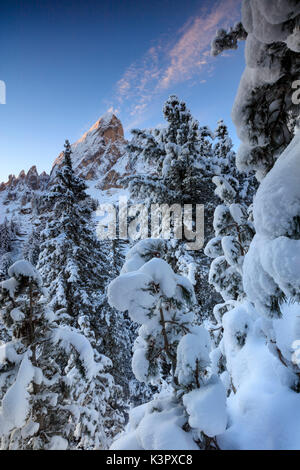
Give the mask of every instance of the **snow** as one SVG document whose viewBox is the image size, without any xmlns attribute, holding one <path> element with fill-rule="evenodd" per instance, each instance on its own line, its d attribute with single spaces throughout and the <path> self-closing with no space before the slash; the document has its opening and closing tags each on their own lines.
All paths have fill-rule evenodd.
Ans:
<svg viewBox="0 0 300 470">
<path fill-rule="evenodd" d="M 62 437 L 58 435 L 54 436 L 52 436 L 50 440 L 47 448 L 49 449 L 47 450 L 67 450 L 68 446 L 68 441 Z"/>
<path fill-rule="evenodd" d="M 152 258 L 159 256 L 164 252 L 166 244 L 164 240 L 158 239 L 146 239 L 138 242 L 130 249 L 126 255 L 126 259 L 121 272 L 124 273 L 133 271 L 137 271 L 145 262 Z"/>
<path fill-rule="evenodd" d="M 11 318 L 16 322 L 21 321 L 25 318 L 25 316 L 23 312 L 19 309 L 18 308 L 14 308 L 10 313 Z"/>
<path fill-rule="evenodd" d="M 115 307 L 117 310 L 124 311 L 128 310 L 132 320 L 142 324 L 147 318 L 147 313 L 148 309 L 153 307 L 155 302 L 155 297 L 147 290 L 152 281 L 151 277 L 139 271 L 123 274 L 110 283 L 108 287 L 108 300 L 111 306 Z"/>
<path fill-rule="evenodd" d="M 22 357 L 22 355 L 19 356 L 16 352 L 13 341 L 0 346 L 0 364 L 4 364 L 7 360 L 8 361 L 12 363 L 17 363 L 21 361 Z"/>
<path fill-rule="evenodd" d="M 292 298 L 299 292 L 300 284 L 300 242 L 297 238 L 297 227 L 296 222 L 300 215 L 300 188 L 299 184 L 300 176 L 299 154 L 300 144 L 300 133 L 297 133 L 293 140 L 276 162 L 273 168 L 263 180 L 256 194 L 253 211 L 256 233 L 245 259 L 243 271 L 244 275 L 244 289 L 249 298 L 255 305 L 258 310 L 268 315 L 270 309 L 271 297 L 278 295 L 278 288 L 287 296 Z"/>
<path fill-rule="evenodd" d="M 300 189 L 299 185 L 300 175 L 299 155 L 300 143 L 300 131 L 295 136 L 293 140 L 276 162 L 274 166 L 264 179 L 258 190 L 254 200 L 253 214 L 257 233 L 271 238 L 275 238 L 290 233 L 292 228 L 291 224 L 294 217 L 300 216 Z"/>
<path fill-rule="evenodd" d="M 282 23 L 297 16 L 300 12 L 300 8 L 294 0 L 249 0 L 243 1 L 242 16 L 242 21 L 244 26 L 249 33 L 253 33 L 260 41 L 267 43 L 285 40 L 288 32 L 288 28 L 282 28 L 281 22 Z"/>
<path fill-rule="evenodd" d="M 176 276 L 171 268 L 168 263 L 161 259 L 154 258 L 142 266 L 139 271 L 146 274 L 152 279 L 155 284 L 159 284 L 161 290 L 165 296 L 169 298 L 174 296 L 177 283 L 176 282 Z"/>
<path fill-rule="evenodd" d="M 138 381 L 147 383 L 148 372 L 149 368 L 149 362 L 146 356 L 146 351 L 147 353 L 145 341 L 144 343 L 141 338 L 140 337 L 138 338 L 139 342 L 135 341 L 134 354 L 132 360 L 132 370 L 135 376 Z"/>
<path fill-rule="evenodd" d="M 22 438 L 25 439 L 32 436 L 38 432 L 39 428 L 39 423 L 34 422 L 31 420 L 29 420 L 22 429 L 21 432 Z"/>
<path fill-rule="evenodd" d="M 110 450 L 144 450 L 140 443 L 139 443 L 137 435 L 133 431 L 132 433 L 126 434 L 122 436 L 118 439 L 111 445 Z"/>
<path fill-rule="evenodd" d="M 101 125 L 106 126 L 110 124 L 114 115 L 113 112 L 108 111 L 102 115 L 101 120 Z"/>
<path fill-rule="evenodd" d="M 225 221 L 229 219 L 230 217 L 230 212 L 228 207 L 224 205 L 220 205 L 216 207 L 214 214 L 213 227 L 215 231 L 217 236 L 219 235 L 219 232 L 223 227 L 225 224 L 226 226 Z"/>
<path fill-rule="evenodd" d="M 2 289 L 8 291 L 11 298 L 14 298 L 15 293 L 18 286 L 18 283 L 16 279 L 14 278 L 12 278 L 1 282 L 1 284 L 0 284 Z"/>
<path fill-rule="evenodd" d="M 215 194 L 221 199 L 223 199 L 223 194 L 225 193 L 229 195 L 229 197 L 234 198 L 236 194 L 236 192 L 228 182 L 225 178 L 218 176 L 214 176 L 212 180 L 215 185 L 216 185 Z"/>
<path fill-rule="evenodd" d="M 185 422 L 184 409 L 171 399 L 173 398 L 168 397 L 159 397 L 151 402 L 134 410 L 134 419 L 132 419 L 132 411 L 130 414 L 129 423 L 126 428 L 124 435 L 119 437 L 113 444 L 110 449 L 113 450 L 198 450 L 198 447 L 194 441 L 191 434 L 184 431 L 182 428 Z"/>
<path fill-rule="evenodd" d="M 270 128 L 279 115 L 283 106 L 287 106 L 287 113 L 291 112 L 296 119 L 297 109 L 292 107 L 288 97 L 280 97 L 274 86 L 270 95 L 266 94 L 266 102 L 262 103 L 261 112 L 259 106 L 256 110 L 253 98 L 261 87 L 271 86 L 284 76 L 290 76 L 286 69 L 290 67 L 291 77 L 297 70 L 297 66 L 287 66 L 283 57 L 289 53 L 284 50 L 284 42 L 291 51 L 299 52 L 300 48 L 299 33 L 299 20 L 294 20 L 300 12 L 299 2 L 292 0 L 243 0 L 242 5 L 242 22 L 248 33 L 245 49 L 246 68 L 243 74 L 232 110 L 232 118 L 237 130 L 238 136 L 242 142 L 237 154 L 237 166 L 241 171 L 255 170 L 257 179 L 261 181 L 278 155 L 291 139 L 291 135 L 282 122 L 280 126 L 284 134 L 280 139 L 282 145 L 278 145 L 278 151 L 270 136 Z M 292 85 L 292 77 L 291 83 L 287 85 L 286 96 Z M 268 46 L 273 43 L 277 44 L 273 47 Z M 253 107 L 253 113 L 249 112 Z"/>
<path fill-rule="evenodd" d="M 17 427 L 22 427 L 25 423 L 29 410 L 29 394 L 27 389 L 34 376 L 34 369 L 28 356 L 28 354 L 25 354 L 20 365 L 17 376 L 15 381 L 7 391 L 3 397 L 0 412 L 0 436 L 7 433 Z"/>
<path fill-rule="evenodd" d="M 229 265 L 233 266 L 234 265 L 238 265 L 238 264 L 242 265 L 243 259 L 241 248 L 241 247 L 238 241 L 232 236 L 226 236 L 222 238 L 222 247 L 224 254 L 225 258 Z"/>
<path fill-rule="evenodd" d="M 204 327 L 196 326 L 192 328 L 192 332 L 183 336 L 179 343 L 177 350 L 177 365 L 175 374 L 178 378 L 179 383 L 182 385 L 188 385 L 191 383 L 196 370 L 199 369 L 198 374 L 210 364 L 210 359 L 209 355 L 211 347 L 211 340 L 208 332 Z"/>
<path fill-rule="evenodd" d="M 32 264 L 25 260 L 20 260 L 16 262 L 9 268 L 8 273 L 8 275 L 17 279 L 22 276 L 24 277 L 28 277 L 29 279 L 33 280 L 40 286 L 42 283 L 41 277 L 37 270 L 32 266 Z"/>
<path fill-rule="evenodd" d="M 183 396 L 183 402 L 189 415 L 189 423 L 191 427 L 200 431 L 204 432 L 207 436 L 212 437 L 217 436 L 225 431 L 227 423 L 226 394 L 223 384 L 217 376 L 212 376 L 208 384 L 201 386 L 198 390 L 194 390 L 188 393 Z"/>
<path fill-rule="evenodd" d="M 218 257 L 222 255 L 223 253 L 222 247 L 221 245 L 222 237 L 215 237 L 208 242 L 204 250 L 205 255 L 213 259 Z"/>
<path fill-rule="evenodd" d="M 300 52 L 300 30 L 296 30 L 296 28 L 291 35 L 286 39 L 286 43 L 289 49 L 290 49 L 295 52 Z"/>
<path fill-rule="evenodd" d="M 233 203 L 235 204 L 231 204 L 229 208 L 230 212 L 231 215 L 234 221 L 239 225 L 245 224 L 246 223 L 248 219 L 248 215 L 247 213 L 241 204 L 239 204 Z"/>
<path fill-rule="evenodd" d="M 121 311 L 128 311 L 132 320 L 140 324 L 149 321 L 149 317 L 150 309 L 154 307 L 157 299 L 152 290 L 155 284 L 159 287 L 159 292 L 169 298 L 175 296 L 175 292 L 180 298 L 181 293 L 178 290 L 178 286 L 182 286 L 192 294 L 193 288 L 189 280 L 181 276 L 176 275 L 167 263 L 163 259 L 155 258 L 141 265 L 139 270 L 122 274 L 108 285 L 108 300 L 110 305 Z"/>
<path fill-rule="evenodd" d="M 227 450 L 233 449 L 240 450 L 250 449 L 265 450 L 278 450 L 299 449 L 300 429 L 300 395 L 292 390 L 295 380 L 295 376 L 279 359 L 269 348 L 265 338 L 267 334 L 275 339 L 287 358 L 291 358 L 292 350 L 292 341 L 299 335 L 299 327 L 297 317 L 300 313 L 300 304 L 284 304 L 282 308 L 283 318 L 274 321 L 266 323 L 249 302 L 245 302 L 224 315 L 223 319 L 224 333 L 224 345 L 228 369 L 237 393 L 231 393 L 227 402 L 229 418 L 229 425 L 227 430 L 222 434 L 218 436 L 218 443 L 221 448 Z M 235 332 L 243 330 L 245 323 L 249 325 L 243 345 L 237 344 Z"/>
<path fill-rule="evenodd" d="M 87 378 L 90 380 L 98 374 L 100 365 L 95 362 L 93 349 L 88 339 L 84 336 L 68 327 L 58 327 L 53 330 L 52 336 L 52 340 L 54 344 L 60 344 L 60 346 L 68 352 L 72 351 L 71 350 L 71 346 L 77 351 L 87 374 Z"/>
</svg>

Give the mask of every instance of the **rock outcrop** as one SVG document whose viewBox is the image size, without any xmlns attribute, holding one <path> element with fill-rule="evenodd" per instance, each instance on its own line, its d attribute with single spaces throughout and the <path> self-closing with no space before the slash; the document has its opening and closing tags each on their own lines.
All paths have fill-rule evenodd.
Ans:
<svg viewBox="0 0 300 470">
<path fill-rule="evenodd" d="M 26 187 L 32 190 L 41 190 L 41 191 L 45 190 L 51 177 L 46 172 L 42 172 L 39 176 L 36 166 L 32 166 L 29 170 L 27 175 L 23 169 L 18 176 L 13 175 L 9 175 L 8 182 L 0 184 L 0 192 L 7 190 L 9 191 L 18 190 L 22 190 Z"/>
<path fill-rule="evenodd" d="M 107 189 L 111 187 L 117 187 L 118 172 L 113 168 L 116 164 L 124 155 L 126 142 L 124 135 L 123 127 L 119 119 L 113 114 L 108 113 L 102 117 L 76 142 L 71 145 L 74 170 L 81 177 L 87 180 L 99 180 L 99 186 L 102 189 Z M 63 151 L 55 161 L 53 167 L 51 175 L 53 177 L 57 168 L 61 163 L 63 156 Z"/>
<path fill-rule="evenodd" d="M 118 181 L 120 177 L 130 173 L 127 157 L 125 152 L 126 142 L 122 125 L 119 119 L 113 114 L 107 113 L 102 117 L 76 142 L 71 145 L 74 171 L 79 176 L 88 181 L 92 181 L 92 186 L 102 190 L 120 187 Z M 50 176 L 44 172 L 39 174 L 35 165 L 26 174 L 23 169 L 18 176 L 10 175 L 7 182 L 0 184 L 0 223 L 6 217 L 10 218 L 21 215 L 27 215 L 34 218 L 38 215 L 40 206 L 43 202 L 43 196 L 47 191 L 63 158 L 63 152 L 55 159 Z"/>
</svg>

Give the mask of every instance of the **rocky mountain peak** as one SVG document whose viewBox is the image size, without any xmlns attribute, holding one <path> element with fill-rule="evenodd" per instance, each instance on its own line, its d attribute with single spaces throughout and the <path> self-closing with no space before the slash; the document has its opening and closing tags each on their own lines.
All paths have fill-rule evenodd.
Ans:
<svg viewBox="0 0 300 470">
<path fill-rule="evenodd" d="M 123 155 L 125 151 L 126 140 L 124 138 L 124 131 L 121 121 L 112 113 L 107 113 L 98 119 L 92 127 L 77 141 L 71 145 L 73 165 L 74 169 L 79 176 L 87 180 L 98 180 L 103 182 L 102 189 L 106 189 L 115 185 L 117 173 L 112 176 L 110 173 L 113 167 Z M 63 158 L 63 152 L 62 152 L 55 161 L 53 167 L 51 175 L 54 176 L 56 168 L 60 165 Z"/>
<path fill-rule="evenodd" d="M 108 112 L 97 120 L 93 126 L 78 140 L 78 143 L 84 141 L 91 134 L 97 134 L 103 138 L 106 144 L 117 141 L 124 140 L 124 132 L 122 124 L 120 120 L 112 113 Z"/>
</svg>

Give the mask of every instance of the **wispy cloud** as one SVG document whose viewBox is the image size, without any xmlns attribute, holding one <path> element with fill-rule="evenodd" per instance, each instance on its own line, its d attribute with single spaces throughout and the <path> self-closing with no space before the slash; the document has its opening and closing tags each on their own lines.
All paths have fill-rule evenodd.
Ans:
<svg viewBox="0 0 300 470">
<path fill-rule="evenodd" d="M 159 38 L 156 42 L 144 55 L 140 60 L 130 65 L 117 84 L 113 106 L 119 108 L 133 119 L 126 127 L 132 127 L 140 122 L 155 97 L 181 83 L 193 80 L 199 80 L 198 83 L 204 83 L 206 77 L 202 77 L 212 66 L 212 60 L 210 56 L 210 44 L 217 29 L 221 27 L 226 27 L 240 18 L 241 0 L 223 0 L 213 4 L 211 8 L 202 11 L 190 19 L 177 31 L 169 38 Z"/>
</svg>

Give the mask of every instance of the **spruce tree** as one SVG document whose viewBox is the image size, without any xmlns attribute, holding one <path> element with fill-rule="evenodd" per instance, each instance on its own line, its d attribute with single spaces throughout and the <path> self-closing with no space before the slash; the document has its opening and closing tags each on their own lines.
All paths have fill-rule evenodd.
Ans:
<svg viewBox="0 0 300 470">
<path fill-rule="evenodd" d="M 198 123 L 192 116 L 185 103 L 172 94 L 166 102 L 163 108 L 164 117 L 167 122 L 166 128 L 143 131 L 134 130 L 132 142 L 128 146 L 129 161 L 135 162 L 139 161 L 145 163 L 147 171 L 141 174 L 127 177 L 123 180 L 124 184 L 129 187 L 132 200 L 136 202 L 141 202 L 149 207 L 153 204 L 180 204 L 205 204 L 205 240 L 208 241 L 212 233 L 213 211 L 217 201 L 214 191 L 214 186 L 211 180 L 215 172 L 215 167 L 212 142 L 214 135 L 207 126 L 200 127 Z M 213 306 L 219 299 L 218 294 L 207 295 L 209 288 L 207 277 L 209 268 L 207 259 L 202 250 L 193 252 L 187 252 L 182 243 L 186 240 L 178 241 L 174 240 L 169 246 L 170 253 L 169 258 L 173 258 L 172 267 L 175 260 L 182 269 L 181 273 L 193 272 L 195 291 L 199 306 L 198 313 L 201 318 L 207 317 Z"/>
<path fill-rule="evenodd" d="M 260 181 L 273 166 L 277 158 L 292 140 L 299 113 L 299 105 L 293 102 L 293 83 L 299 79 L 299 53 L 300 49 L 299 32 L 299 18 L 300 10 L 298 2 L 291 0 L 284 0 L 278 4 L 278 11 L 277 15 L 264 4 L 260 5 L 253 1 L 243 1 L 242 16 L 242 22 L 231 28 L 229 32 L 222 30 L 218 31 L 212 45 L 212 52 L 215 56 L 227 49 L 237 49 L 237 40 L 246 40 L 246 68 L 242 77 L 239 88 L 233 108 L 233 120 L 237 128 L 238 134 L 242 141 L 237 157 L 238 167 L 244 171 L 255 170 L 257 176 Z"/>
<path fill-rule="evenodd" d="M 9 279 L 1 283 L 1 303 L 3 320 L 11 338 L 0 347 L 0 432 L 2 449 L 81 449 L 106 448 L 114 432 L 113 426 L 118 426 L 118 421 L 115 416 L 109 418 L 105 404 L 108 388 L 112 386 L 111 377 L 103 371 L 108 361 L 96 353 L 88 339 L 74 327 L 62 325 L 52 310 L 48 307 L 47 291 L 43 286 L 40 274 L 28 261 L 20 260 L 9 268 Z"/>
<path fill-rule="evenodd" d="M 128 311 L 131 319 L 141 325 L 135 343 L 132 365 L 136 378 L 142 382 L 160 383 L 165 380 L 169 385 L 168 395 L 165 391 L 141 410 L 132 411 L 133 423 L 129 422 L 128 430 L 112 448 L 126 449 L 126 438 L 132 443 L 138 434 L 143 447 L 145 425 L 148 419 L 163 421 L 163 431 L 159 426 L 146 430 L 149 437 L 147 447 L 141 448 L 153 449 L 159 439 L 163 450 L 166 439 L 180 432 L 182 443 L 189 441 L 189 449 L 212 449 L 217 447 L 215 435 L 224 431 L 227 419 L 225 408 L 225 391 L 220 380 L 209 372 L 210 360 L 210 338 L 205 328 L 194 324 L 195 318 L 192 307 L 195 300 L 192 284 L 183 276 L 177 275 L 161 256 L 163 252 L 163 240 L 148 240 L 140 241 L 131 251 L 120 276 L 109 284 L 108 295 L 110 304 L 121 311 Z M 212 412 L 218 416 L 218 422 L 211 423 Z M 174 416 L 181 416 L 180 420 L 174 420 Z"/>
<path fill-rule="evenodd" d="M 243 250 L 246 255 L 239 258 L 243 262 L 242 285 L 246 299 L 242 306 L 226 303 L 216 308 L 215 313 L 224 332 L 228 345 L 226 361 L 233 370 L 232 356 L 237 360 L 234 348 L 241 349 L 247 340 L 252 317 L 259 319 L 256 325 L 256 336 L 263 337 L 269 349 L 278 359 L 277 367 L 284 367 L 289 378 L 287 386 L 299 393 L 299 364 L 296 344 L 295 362 L 291 356 L 290 345 L 284 348 L 279 332 L 283 330 L 292 338 L 298 338 L 298 320 L 292 314 L 283 318 L 283 313 L 289 302 L 299 302 L 299 278 L 297 248 L 299 237 L 299 205 L 294 203 L 299 197 L 299 171 L 298 158 L 299 136 L 297 130 L 297 122 L 299 115 L 299 105 L 293 101 L 293 83 L 299 77 L 300 63 L 299 59 L 300 45 L 299 37 L 300 4 L 292 0 L 282 0 L 275 5 L 265 1 L 258 2 L 243 0 L 242 19 L 246 42 L 246 68 L 242 77 L 233 110 L 233 119 L 242 142 L 237 157 L 237 167 L 246 171 L 255 171 L 257 179 L 261 182 L 254 199 L 252 223 L 256 233 L 252 240 L 250 235 Z M 235 264 L 239 257 L 239 244 L 226 246 L 227 257 L 224 253 L 222 237 L 210 243 L 206 250 L 214 257 L 224 254 L 230 262 Z M 216 182 L 219 186 L 219 194 L 225 193 L 228 201 L 230 191 L 225 178 Z M 227 48 L 226 40 L 216 48 L 218 53 Z M 223 222 L 231 211 L 228 206 L 224 211 Z M 240 228 L 245 228 L 246 216 Z M 226 313 L 225 322 L 220 318 Z M 248 300 L 255 306 L 250 308 Z M 229 314 L 225 312 L 235 306 Z"/>
</svg>

